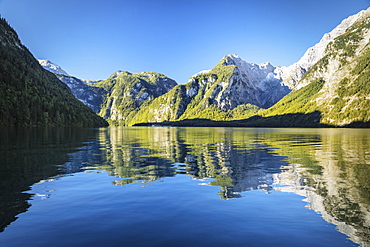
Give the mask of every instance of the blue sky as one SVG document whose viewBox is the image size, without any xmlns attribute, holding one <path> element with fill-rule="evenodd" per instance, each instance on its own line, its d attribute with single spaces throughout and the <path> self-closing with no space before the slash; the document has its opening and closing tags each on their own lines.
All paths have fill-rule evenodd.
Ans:
<svg viewBox="0 0 370 247">
<path fill-rule="evenodd" d="M 229 0 L 225 1 L 211 0 L 76 0 L 0 0 L 0 13 L 18 33 L 21 40 L 37 58 L 50 60 L 59 65 L 70 74 L 80 78 L 95 80 L 106 78 L 117 70 L 126 70 L 131 72 L 152 71 L 162 73 L 174 79 L 180 84 L 186 83 L 189 77 L 201 70 L 213 68 L 224 55 L 235 53 L 248 62 L 259 63 L 270 61 L 274 66 L 291 64 L 299 60 L 306 50 L 319 41 L 323 34 L 330 31 L 345 18 L 370 6 L 370 0 L 303 0 L 299 1 L 281 0 Z"/>
</svg>

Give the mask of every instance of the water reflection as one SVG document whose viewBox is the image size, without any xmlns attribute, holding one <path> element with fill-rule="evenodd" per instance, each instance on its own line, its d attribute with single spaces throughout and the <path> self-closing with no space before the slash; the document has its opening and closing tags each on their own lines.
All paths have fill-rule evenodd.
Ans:
<svg viewBox="0 0 370 247">
<path fill-rule="evenodd" d="M 1 181 L 0 194 L 0 210 L 1 222 L 0 229 L 4 229 L 10 222 L 14 221 L 19 213 L 26 211 L 29 206 L 30 195 L 24 192 L 33 184 L 49 178 L 54 179 L 63 174 L 85 171 L 105 171 L 109 175 L 115 177 L 113 185 L 122 186 L 132 183 L 143 183 L 158 180 L 165 177 L 173 177 L 179 174 L 185 174 L 195 179 L 211 181 L 207 184 L 219 187 L 219 196 L 222 200 L 247 196 L 247 191 L 254 190 L 292 192 L 307 197 L 308 207 L 322 215 L 325 220 L 338 226 L 338 230 L 348 235 L 351 240 L 364 246 L 370 246 L 370 130 L 332 129 L 255 129 L 221 128 L 134 128 L 112 127 L 95 130 L 87 129 L 42 129 L 4 131 L 0 134 L 1 162 L 0 170 Z"/>
<path fill-rule="evenodd" d="M 276 181 L 280 183 L 292 184 L 294 186 L 288 189 L 283 187 L 281 191 L 292 191 L 303 196 L 307 197 L 307 201 L 311 203 L 309 207 L 322 215 L 325 220 L 338 226 L 338 229 L 349 236 L 354 242 L 361 243 L 365 246 L 369 246 L 370 242 L 370 150 L 370 130 L 343 130 L 331 129 L 322 131 L 321 136 L 322 140 L 321 145 L 314 148 L 307 149 L 306 153 L 315 160 L 312 163 L 303 158 L 299 160 L 297 165 L 292 165 L 292 169 L 287 172 L 283 172 L 276 175 Z M 297 176 L 305 178 L 307 189 L 303 190 L 299 190 L 296 182 L 292 178 Z M 301 153 L 301 150 L 293 150 L 289 153 Z M 281 147 L 281 153 L 284 153 L 285 149 Z"/>
<path fill-rule="evenodd" d="M 91 153 L 87 151 L 76 153 L 77 150 L 87 146 L 89 140 L 92 136 L 93 130 L 89 129 L 71 128 L 7 128 L 5 129 L 0 129 L 0 226 L 0 232 L 13 221 L 17 219 L 18 214 L 26 211 L 30 206 L 29 201 L 32 195 L 27 192 L 33 184 L 46 181 L 52 178 L 54 179 L 61 174 L 71 173 L 81 171 L 81 160 L 74 159 L 73 155 L 82 155 L 84 159 L 88 161 Z M 44 197 L 49 196 L 45 193 Z"/>
<path fill-rule="evenodd" d="M 273 182 L 273 174 L 281 172 L 281 167 L 287 165 L 287 157 L 277 155 L 274 149 L 268 145 L 261 143 L 259 134 L 253 131 L 241 133 L 230 129 L 200 129 L 190 128 L 186 129 L 170 128 L 153 128 L 149 129 L 131 128 L 102 129 L 100 134 L 102 163 L 98 169 L 109 171 L 109 174 L 118 178 L 113 184 L 118 185 L 123 185 L 134 182 L 148 182 L 164 177 L 174 176 L 176 174 L 186 174 L 196 179 L 211 178 L 215 180 L 209 184 L 221 187 L 220 197 L 226 199 L 240 197 L 240 192 L 257 189 L 269 191 Z"/>
<path fill-rule="evenodd" d="M 337 225 L 340 231 L 348 235 L 355 242 L 367 245 L 370 241 L 370 130 L 353 130 L 325 129 L 321 130 L 297 129 L 282 130 L 209 128 L 112 128 L 102 130 L 100 136 L 102 156 L 106 157 L 101 168 L 118 178 L 114 183 L 120 185 L 138 181 L 145 182 L 177 174 L 187 174 L 195 179 L 213 178 L 209 185 L 220 186 L 219 197 L 225 199 L 241 197 L 241 192 L 258 189 L 267 191 L 274 190 L 297 193 L 306 197 L 310 208 L 320 214 L 329 222 Z"/>
</svg>

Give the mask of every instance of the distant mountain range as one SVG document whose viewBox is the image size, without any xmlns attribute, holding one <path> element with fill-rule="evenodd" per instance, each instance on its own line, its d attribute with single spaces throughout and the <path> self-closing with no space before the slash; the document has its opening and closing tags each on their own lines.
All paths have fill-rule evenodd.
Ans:
<svg viewBox="0 0 370 247">
<path fill-rule="evenodd" d="M 186 84 L 179 85 L 173 80 L 162 74 L 151 72 L 132 73 L 125 71 L 116 71 L 108 79 L 94 82 L 80 79 L 69 75 L 59 66 L 47 60 L 39 60 L 40 64 L 68 86 L 75 97 L 89 107 L 112 125 L 157 124 L 162 122 L 166 124 L 246 126 L 297 126 L 312 127 L 335 126 L 368 126 L 370 119 L 370 99 L 369 68 L 370 8 L 345 19 L 332 31 L 324 35 L 320 42 L 308 49 L 300 60 L 288 67 L 280 66 L 276 67 L 267 62 L 262 64 L 248 63 L 235 54 L 226 55 L 213 69 L 200 72 L 192 76 Z M 21 46 L 18 40 L 13 40 L 13 46 Z"/>
</svg>

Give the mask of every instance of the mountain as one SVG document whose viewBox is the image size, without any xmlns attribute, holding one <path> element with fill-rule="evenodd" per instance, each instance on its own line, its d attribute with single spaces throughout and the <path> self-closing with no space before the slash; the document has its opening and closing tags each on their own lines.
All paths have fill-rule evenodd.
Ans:
<svg viewBox="0 0 370 247">
<path fill-rule="evenodd" d="M 222 85 L 225 89 L 220 91 L 216 97 L 218 107 L 224 110 L 230 110 L 241 104 L 252 104 L 262 108 L 267 108 L 273 105 L 284 96 L 290 92 L 290 89 L 286 86 L 281 85 L 280 80 L 274 72 L 277 69 L 268 62 L 259 65 L 252 63 L 248 63 L 235 54 L 231 54 L 223 58 L 222 66 L 228 66 L 233 65 L 235 68 L 232 75 L 228 80 L 228 84 L 222 83 Z"/>
<path fill-rule="evenodd" d="M 69 75 L 59 66 L 47 60 L 39 60 L 40 65 L 49 71 L 53 72 L 58 79 L 68 86 L 75 97 L 114 125 L 126 125 L 139 109 L 143 105 L 167 92 L 178 84 L 173 80 L 160 73 L 152 72 L 131 73 L 126 71 L 118 71 L 112 74 L 108 79 L 99 81 L 92 81 L 80 79 Z"/>
<path fill-rule="evenodd" d="M 55 64 L 48 60 L 44 60 L 38 59 L 38 61 L 43 68 L 53 73 L 58 74 L 64 75 L 68 76 L 68 73 L 64 71 L 61 67 Z"/>
<path fill-rule="evenodd" d="M 351 27 L 357 20 L 367 15 L 367 11 L 363 10 L 356 14 L 349 17 L 345 19 L 336 27 L 330 32 L 325 34 L 318 43 L 308 49 L 300 59 L 295 63 L 287 67 L 280 67 L 274 72 L 281 77 L 282 84 L 287 86 L 291 89 L 293 89 L 306 72 L 316 63 L 324 56 L 324 53 L 329 43 L 335 40 L 338 36 L 342 35 L 347 32 L 347 29 Z"/>
<path fill-rule="evenodd" d="M 275 78 L 270 73 L 275 69 L 271 64 L 267 63 L 259 65 L 246 63 L 236 55 L 232 54 L 224 57 L 212 70 L 199 73 L 192 77 L 187 84 L 182 85 L 178 85 L 169 92 L 155 99 L 149 105 L 143 106 L 133 119 L 132 123 L 147 122 L 173 121 L 190 118 L 205 118 L 217 120 L 225 120 L 235 118 L 243 118 L 255 114 L 259 108 L 269 103 L 269 99 L 280 93 L 284 89 Z M 271 93 L 269 97 L 264 97 L 267 92 Z M 285 93 L 279 97 L 284 97 Z M 279 89 L 273 89 L 277 86 Z"/>
<path fill-rule="evenodd" d="M 89 85 L 86 83 L 93 82 L 99 82 L 97 81 L 92 81 L 80 79 L 76 77 L 70 75 L 65 72 L 60 66 L 55 64 L 48 60 L 37 60 L 43 68 L 55 74 L 57 78 L 69 87 L 73 95 L 79 100 L 86 105 L 90 107 L 93 111 L 97 113 L 100 111 L 103 100 L 103 96 L 107 93 L 103 88 L 95 87 L 94 88 L 93 84 Z"/>
<path fill-rule="evenodd" d="M 170 91 L 177 83 L 173 80 L 160 73 L 152 72 L 131 73 L 126 71 L 117 71 L 107 79 L 100 82 L 90 83 L 88 85 L 96 87 L 106 92 L 103 96 L 104 100 L 100 110 L 99 115 L 106 119 L 113 125 L 128 125 L 132 117 L 139 111 L 141 107 L 148 104 L 154 99 Z"/>
<path fill-rule="evenodd" d="M 107 92 L 104 89 L 99 87 L 95 87 L 93 83 L 89 85 L 83 80 L 72 76 L 60 74 L 55 74 L 58 79 L 67 85 L 70 89 L 72 93 L 76 98 L 89 107 L 95 112 L 97 113 L 100 111 L 103 100 L 104 94 L 105 96 Z"/>
<path fill-rule="evenodd" d="M 343 34 L 337 37 L 327 45 L 322 58 L 316 63 L 312 67 L 302 78 L 297 84 L 294 90 L 272 107 L 261 114 L 264 116 L 269 116 L 296 113 L 302 113 L 307 114 L 315 111 L 320 113 L 320 122 L 325 124 L 337 126 L 359 126 L 361 123 L 368 124 L 370 120 L 370 84 L 369 80 L 370 76 L 370 8 L 365 11 L 360 12 L 357 19 L 347 28 Z"/>
<path fill-rule="evenodd" d="M 286 86 L 281 85 L 279 77 L 273 72 L 277 69 L 268 62 L 260 64 L 249 63 L 243 60 L 236 54 L 231 54 L 224 57 L 212 70 L 198 73 L 189 79 L 189 84 L 195 84 L 200 81 L 200 84 L 212 88 L 213 91 L 210 98 L 215 105 L 221 110 L 228 111 L 233 109 L 240 105 L 247 104 L 251 104 L 263 108 L 267 108 L 271 106 L 284 96 L 290 92 L 290 89 Z M 193 85 L 190 90 L 194 93 L 198 88 Z M 226 71 L 229 71 L 225 74 L 222 74 Z"/>
<path fill-rule="evenodd" d="M 59 125 L 68 126 L 106 126 L 107 122 L 103 119 L 95 114 L 91 109 L 83 104 L 74 97 L 66 85 L 62 83 L 51 73 L 43 68 L 24 45 L 22 45 L 16 32 L 10 26 L 2 17 L 0 20 L 0 118 L 0 126 L 7 126 Z"/>
<path fill-rule="evenodd" d="M 187 84 L 177 86 L 168 93 L 161 96 L 154 100 L 139 111 L 133 119 L 132 123 L 151 122 L 172 121 L 197 118 L 202 118 L 216 120 L 229 120 L 246 118 L 255 115 L 260 110 L 270 107 L 290 92 L 289 86 L 281 85 L 282 79 L 274 72 L 277 68 L 269 63 L 256 64 L 247 62 L 243 60 L 236 54 L 231 54 L 224 57 L 212 70 L 199 72 L 191 77 Z"/>
<path fill-rule="evenodd" d="M 332 31 L 324 35 L 318 44 L 308 49 L 302 58 L 296 63 L 288 67 L 275 67 L 268 63 L 264 63 L 259 65 L 245 62 L 238 56 L 234 54 L 226 56 L 210 71 L 202 71 L 192 76 L 187 84 L 177 86 L 168 93 L 152 101 L 150 105 L 143 107 L 135 116 L 132 123 L 149 122 L 174 121 L 189 119 L 207 119 L 220 121 L 235 120 L 256 116 L 245 122 L 233 123 L 239 126 L 314 126 L 318 127 L 327 126 L 357 126 L 357 122 L 366 124 L 369 120 L 370 106 L 370 90 L 368 81 L 370 68 L 367 67 L 369 59 L 368 51 L 369 43 L 369 8 L 345 19 Z"/>
</svg>

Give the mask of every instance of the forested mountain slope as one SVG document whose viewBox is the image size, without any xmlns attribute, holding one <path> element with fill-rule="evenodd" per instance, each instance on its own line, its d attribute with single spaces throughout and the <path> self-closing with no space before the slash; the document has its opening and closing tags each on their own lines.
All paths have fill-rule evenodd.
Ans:
<svg viewBox="0 0 370 247">
<path fill-rule="evenodd" d="M 108 121 L 111 125 L 129 125 L 132 119 L 142 106 L 146 105 L 154 99 L 170 91 L 173 87 L 177 85 L 176 81 L 162 74 L 154 72 L 147 72 L 133 73 L 126 71 L 118 71 L 114 73 L 106 80 L 93 81 L 80 79 L 67 74 L 61 67 L 48 60 L 39 60 L 39 62 L 45 69 L 54 73 L 56 77 L 69 87 L 73 95 L 82 102 Z"/>
<path fill-rule="evenodd" d="M 89 85 L 88 83 L 99 82 L 97 81 L 92 81 L 80 79 L 76 77 L 70 75 L 59 66 L 48 60 L 39 60 L 38 61 L 43 68 L 55 74 L 57 78 L 69 87 L 73 95 L 79 100 L 86 105 L 90 107 L 93 111 L 97 113 L 100 111 L 103 100 L 104 95 L 106 95 L 106 91 L 103 88 L 95 87 L 94 84 Z"/>
<path fill-rule="evenodd" d="M 370 8 L 345 19 L 314 46 L 308 49 L 302 58 L 296 63 L 287 67 L 275 67 L 268 62 L 260 64 L 248 63 L 235 54 L 226 55 L 212 70 L 202 71 L 192 76 L 186 84 L 179 85 L 173 80 L 162 74 L 151 72 L 132 73 L 125 71 L 117 71 L 104 81 L 88 82 L 69 75 L 60 67 L 46 60 L 40 60 L 41 64 L 54 74 L 44 70 L 36 61 L 28 50 L 20 42 L 15 32 L 5 21 L 1 20 L 0 40 L 1 44 L 0 83 L 0 125 L 106 125 L 105 119 L 112 125 L 133 125 L 139 123 L 157 123 L 165 121 L 176 121 L 196 119 L 223 121 L 222 125 L 227 125 L 225 121 L 237 121 L 236 126 L 295 126 L 308 127 L 337 126 L 366 126 L 370 121 L 370 67 L 370 49 L 369 45 L 370 33 Z M 70 94 L 71 90 L 75 97 L 95 111 L 101 118 L 79 102 Z"/>
<path fill-rule="evenodd" d="M 109 123 L 113 125 L 129 125 L 129 123 L 135 114 L 140 110 L 142 106 L 148 104 L 154 99 L 166 93 L 178 84 L 175 81 L 162 74 L 153 72 L 148 72 L 132 73 L 125 71 L 118 71 L 111 75 L 108 79 L 94 83 L 88 83 L 88 85 L 104 90 L 103 99 L 99 115 L 108 120 Z"/>
<path fill-rule="evenodd" d="M 245 119 L 254 115 L 256 116 L 244 122 L 230 123 L 239 126 L 283 126 L 290 127 L 295 126 L 314 127 L 331 126 L 366 126 L 370 120 L 370 50 L 369 46 L 370 30 L 370 8 L 346 19 L 331 32 L 325 35 L 318 44 L 310 48 L 298 62 L 288 68 L 274 67 L 268 63 L 258 65 L 245 62 L 233 54 L 224 57 L 217 66 L 210 71 L 206 71 L 193 76 L 186 85 L 179 85 L 168 93 L 154 100 L 138 112 L 131 123 L 173 121 L 189 119 L 206 119 L 220 121 L 225 121 Z M 218 125 L 208 122 L 204 124 Z"/>
<path fill-rule="evenodd" d="M 40 126 L 56 125 L 71 126 L 106 126 L 107 122 L 103 119 L 95 114 L 91 109 L 76 99 L 71 93 L 67 86 L 58 80 L 55 75 L 42 68 L 26 47 L 22 45 L 16 33 L 4 19 L 0 19 L 0 123 L 1 126 L 31 126 L 35 125 Z"/>
<path fill-rule="evenodd" d="M 363 14 L 355 23 L 348 28 L 344 34 L 337 37 L 329 44 L 324 53 L 324 57 L 317 62 L 304 76 L 297 85 L 295 90 L 285 97 L 275 105 L 261 114 L 264 116 L 271 116 L 280 114 L 295 113 L 308 113 L 316 111 L 321 113 L 321 123 L 338 126 L 347 125 L 356 122 L 366 122 L 370 121 L 370 8 L 363 13 Z"/>
<path fill-rule="evenodd" d="M 252 99 L 247 97 L 248 91 L 244 88 L 247 84 L 252 86 L 255 81 L 244 80 L 232 79 L 232 76 L 238 73 L 238 67 L 231 61 L 236 55 L 230 55 L 224 57 L 213 69 L 205 73 L 198 74 L 190 78 L 188 83 L 183 85 L 178 85 L 169 92 L 153 100 L 152 102 L 141 109 L 132 120 L 131 124 L 143 122 L 151 122 L 172 121 L 190 118 L 205 118 L 217 120 L 222 120 L 236 118 L 244 118 L 254 114 L 258 111 L 259 107 L 251 104 L 255 98 Z M 260 68 L 260 65 L 248 64 L 252 67 Z M 265 77 L 269 72 L 263 71 L 262 73 Z M 267 68 L 261 68 L 262 71 Z"/>
</svg>

